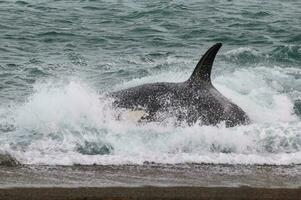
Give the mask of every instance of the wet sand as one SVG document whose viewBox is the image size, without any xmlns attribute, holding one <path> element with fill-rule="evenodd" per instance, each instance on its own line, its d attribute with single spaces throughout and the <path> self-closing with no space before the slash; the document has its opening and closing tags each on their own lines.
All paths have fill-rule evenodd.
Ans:
<svg viewBox="0 0 301 200">
<path fill-rule="evenodd" d="M 108 199 L 112 200 L 129 199 L 141 199 L 145 200 L 150 199 L 205 199 L 218 200 L 216 199 L 227 200 L 234 200 L 238 199 L 253 200 L 257 199 L 276 200 L 301 200 L 301 189 L 284 189 L 279 188 L 275 189 L 267 188 L 255 188 L 243 187 L 237 188 L 217 187 L 213 188 L 207 187 L 137 187 L 129 188 L 121 187 L 99 188 L 93 188 L 20 188 L 0 189 L 0 199 L 15 200 L 65 200 L 85 200 Z"/>
<path fill-rule="evenodd" d="M 94 166 L 29 166 L 7 167 L 0 167 L 0 200 L 21 199 L 45 200 L 52 199 L 86 200 L 101 199 L 215 199 L 232 200 L 239 199 L 263 199 L 278 200 L 292 199 L 301 200 L 301 165 L 283 166 L 229 165 L 192 164 L 174 165 L 164 165 L 148 163 L 144 165 Z"/>
</svg>

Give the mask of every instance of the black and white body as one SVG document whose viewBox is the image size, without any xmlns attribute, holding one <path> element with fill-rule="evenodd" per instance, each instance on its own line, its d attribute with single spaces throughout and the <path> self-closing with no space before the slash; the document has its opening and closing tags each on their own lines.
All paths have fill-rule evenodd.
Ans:
<svg viewBox="0 0 301 200">
<path fill-rule="evenodd" d="M 240 125 L 244 125 L 250 123 L 250 119 L 242 109 L 225 97 L 212 85 L 211 78 L 211 73 L 213 62 L 218 51 L 222 45 L 221 43 L 217 43 L 208 50 L 197 64 L 191 76 L 187 81 L 178 83 L 161 82 L 146 84 L 126 89 L 109 94 L 114 100 L 113 105 L 117 108 L 122 108 L 139 114 L 139 121 L 156 121 L 161 122 L 171 117 L 180 123 L 184 122 L 190 125 L 198 122 L 202 125 L 216 125 L 223 122 L 229 127 Z"/>
</svg>

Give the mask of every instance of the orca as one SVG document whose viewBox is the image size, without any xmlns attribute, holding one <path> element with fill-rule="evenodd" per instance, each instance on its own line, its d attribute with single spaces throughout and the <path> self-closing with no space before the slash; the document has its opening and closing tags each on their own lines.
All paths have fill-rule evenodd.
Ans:
<svg viewBox="0 0 301 200">
<path fill-rule="evenodd" d="M 175 83 L 167 82 L 160 82 L 145 84 L 110 93 L 109 95 L 113 98 L 113 104 L 114 108 L 119 108 L 134 113 L 138 113 L 138 122 L 163 122 L 169 119 L 174 119 L 176 125 L 185 123 L 191 126 L 196 123 L 203 125 L 217 125 L 221 123 L 225 123 L 226 127 L 233 127 L 239 125 L 246 125 L 250 123 L 250 119 L 244 111 L 240 107 L 233 103 L 219 92 L 213 85 L 211 81 L 211 74 L 213 63 L 217 53 L 223 44 L 217 43 L 210 48 L 203 56 L 197 64 L 190 78 L 184 82 Z M 133 113 L 129 115 L 133 117 Z"/>
</svg>

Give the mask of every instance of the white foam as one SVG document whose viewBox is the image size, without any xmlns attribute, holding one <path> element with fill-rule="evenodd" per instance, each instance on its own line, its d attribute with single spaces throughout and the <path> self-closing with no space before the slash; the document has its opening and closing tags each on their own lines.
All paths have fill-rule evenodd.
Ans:
<svg viewBox="0 0 301 200">
<path fill-rule="evenodd" d="M 22 105 L 15 105 L 8 110 L 1 108 L 1 123 L 13 123 L 15 129 L 6 134 L 0 135 L 1 151 L 9 152 L 24 164 L 50 164 L 71 165 L 76 163 L 81 164 L 141 164 L 146 161 L 165 163 L 181 163 L 185 162 L 204 163 L 259 164 L 301 164 L 301 122 L 293 112 L 293 101 L 289 93 L 283 93 L 284 82 L 291 79 L 291 75 L 280 73 L 278 68 L 257 67 L 252 69 L 238 69 L 232 74 L 226 74 L 216 77 L 213 82 L 220 92 L 244 109 L 254 122 L 250 125 L 231 128 L 227 128 L 222 124 L 216 127 L 195 125 L 190 127 L 175 127 L 171 125 L 162 125 L 155 123 L 141 125 L 127 120 L 119 121 L 114 118 L 115 110 L 111 108 L 110 100 L 106 99 L 95 90 L 84 83 L 79 81 L 59 82 L 53 82 L 37 84 L 34 92 Z M 189 73 L 169 72 L 134 80 L 115 87 L 117 89 L 142 84 L 148 82 L 167 81 L 171 82 L 175 79 L 181 81 L 188 79 Z M 77 150 L 77 146 L 81 146 L 86 142 L 92 142 L 100 145 L 105 144 L 112 146 L 113 150 L 109 155 L 85 155 Z M 274 82 L 270 81 L 271 75 Z"/>
<path fill-rule="evenodd" d="M 227 56 L 232 55 L 230 56 L 235 55 L 236 55 L 244 53 L 250 53 L 254 55 L 259 56 L 260 54 L 260 52 L 253 48 L 247 47 L 242 47 L 238 48 L 228 51 L 225 53 L 223 54 Z"/>
</svg>

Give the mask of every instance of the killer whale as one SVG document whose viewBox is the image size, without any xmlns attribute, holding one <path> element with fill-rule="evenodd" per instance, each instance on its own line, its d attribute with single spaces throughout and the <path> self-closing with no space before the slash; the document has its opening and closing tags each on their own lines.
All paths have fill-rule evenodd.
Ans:
<svg viewBox="0 0 301 200">
<path fill-rule="evenodd" d="M 109 95 L 113 98 L 113 106 L 116 108 L 120 108 L 139 113 L 139 122 L 147 122 L 151 121 L 160 122 L 170 118 L 175 119 L 176 124 L 186 123 L 190 125 L 198 122 L 202 125 L 216 125 L 223 122 L 225 123 L 226 127 L 233 127 L 239 125 L 245 125 L 250 123 L 250 120 L 246 113 L 238 106 L 222 95 L 213 85 L 211 81 L 211 74 L 213 63 L 217 53 L 223 44 L 218 43 L 214 45 L 205 53 L 197 64 L 191 76 L 187 81 L 178 83 L 165 82 L 161 82 L 145 84 L 110 93 Z"/>
</svg>

